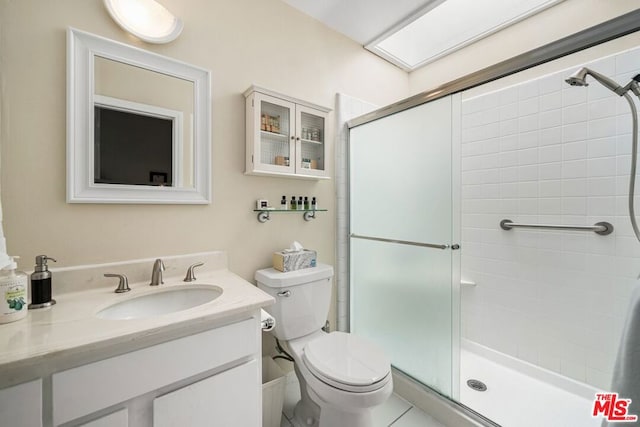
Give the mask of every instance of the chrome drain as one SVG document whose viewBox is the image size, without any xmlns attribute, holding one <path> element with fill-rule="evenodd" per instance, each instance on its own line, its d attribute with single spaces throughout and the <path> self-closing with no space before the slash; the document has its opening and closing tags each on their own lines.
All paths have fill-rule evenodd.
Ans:
<svg viewBox="0 0 640 427">
<path fill-rule="evenodd" d="M 487 386 L 481 381 L 474 379 L 470 379 L 466 382 L 468 386 L 469 387 L 476 391 L 483 392 L 487 390 Z"/>
</svg>

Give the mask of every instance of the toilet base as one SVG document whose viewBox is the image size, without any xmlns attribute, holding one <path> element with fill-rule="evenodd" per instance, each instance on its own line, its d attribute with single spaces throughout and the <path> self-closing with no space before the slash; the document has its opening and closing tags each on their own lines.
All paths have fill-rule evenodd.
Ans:
<svg viewBox="0 0 640 427">
<path fill-rule="evenodd" d="M 295 427 L 319 427 L 320 408 L 311 398 L 308 393 L 306 381 L 298 369 L 298 363 L 294 363 L 294 369 L 299 382 L 301 400 L 296 405 L 294 409 L 294 414 L 293 421 Z"/>
<path fill-rule="evenodd" d="M 319 427 L 319 414 L 316 414 L 311 411 L 303 403 L 301 399 L 296 405 L 294 409 L 294 415 L 291 421 L 294 427 Z"/>
<path fill-rule="evenodd" d="M 325 402 L 311 389 L 309 389 L 303 375 L 299 372 L 298 365 L 295 363 L 294 368 L 300 384 L 300 389 L 301 399 L 295 406 L 292 422 L 295 427 L 369 427 L 373 426 L 372 408 L 353 408 L 355 411 L 348 408 L 338 407 Z M 384 400 L 391 394 L 391 387 L 388 387 L 388 391 Z"/>
<path fill-rule="evenodd" d="M 299 382 L 301 399 L 295 407 L 292 422 L 295 427 L 371 427 L 373 423 L 372 409 L 386 402 L 393 390 L 393 384 L 390 372 L 382 381 L 379 388 L 372 391 L 360 392 L 351 392 L 342 390 L 325 383 L 313 375 L 306 366 L 303 358 L 305 345 L 311 340 L 323 336 L 325 332 L 319 331 L 315 335 L 304 337 L 304 339 L 281 342 L 294 359 L 294 370 Z"/>
<path fill-rule="evenodd" d="M 324 407 L 321 411 L 321 416 L 310 410 L 301 400 L 296 405 L 294 412 L 294 417 L 291 421 L 294 427 L 369 427 L 373 426 L 373 418 L 371 410 L 361 410 L 357 412 L 348 412 L 341 409 L 334 409 L 330 407 Z"/>
</svg>

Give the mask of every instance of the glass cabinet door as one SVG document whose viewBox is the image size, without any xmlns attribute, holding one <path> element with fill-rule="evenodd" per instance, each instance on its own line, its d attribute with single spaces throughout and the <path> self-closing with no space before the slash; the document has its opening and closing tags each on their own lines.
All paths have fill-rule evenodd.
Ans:
<svg viewBox="0 0 640 427">
<path fill-rule="evenodd" d="M 297 133 L 296 144 L 296 174 L 308 175 L 325 176 L 325 134 L 326 116 L 322 112 L 300 105 L 296 105 L 296 129 Z"/>
<path fill-rule="evenodd" d="M 255 138 L 256 144 L 254 148 L 254 161 L 255 169 L 266 171 L 285 173 L 294 173 L 295 169 L 295 129 L 294 116 L 295 104 L 256 92 L 253 105 L 259 109 L 256 113 L 254 119 L 258 121 L 254 128 L 257 134 Z"/>
</svg>

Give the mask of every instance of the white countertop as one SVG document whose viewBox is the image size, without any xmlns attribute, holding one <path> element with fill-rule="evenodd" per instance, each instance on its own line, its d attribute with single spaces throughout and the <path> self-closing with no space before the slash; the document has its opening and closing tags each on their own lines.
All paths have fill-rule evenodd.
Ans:
<svg viewBox="0 0 640 427">
<path fill-rule="evenodd" d="M 131 292 L 119 294 L 114 293 L 116 282 L 111 286 L 53 295 L 58 304 L 48 308 L 29 311 L 26 318 L 12 323 L 0 325 L 0 388 L 16 381 L 25 374 L 20 372 L 53 359 L 69 358 L 73 357 L 77 359 L 79 354 L 105 350 L 116 345 L 126 345 L 153 335 L 162 335 L 179 329 L 185 336 L 185 328 L 194 327 L 214 326 L 228 318 L 237 317 L 273 303 L 273 298 L 238 276 L 225 269 L 197 273 L 198 280 L 188 283 L 182 281 L 183 276 L 164 279 L 164 284 L 157 287 L 150 287 L 147 280 L 131 284 Z M 100 319 L 94 315 L 103 308 L 120 301 L 167 289 L 195 285 L 213 285 L 223 289 L 222 294 L 214 300 L 196 307 L 169 314 L 137 319 L 121 320 Z"/>
</svg>

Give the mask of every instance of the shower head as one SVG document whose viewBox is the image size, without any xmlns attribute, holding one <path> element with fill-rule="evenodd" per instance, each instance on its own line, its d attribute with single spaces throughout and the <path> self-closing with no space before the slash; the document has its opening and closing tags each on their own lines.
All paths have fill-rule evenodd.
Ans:
<svg viewBox="0 0 640 427">
<path fill-rule="evenodd" d="M 590 75 L 594 78 L 600 83 L 607 88 L 617 94 L 621 96 L 625 94 L 627 90 L 611 79 L 586 67 L 583 67 L 567 78 L 565 81 L 569 84 L 573 86 L 588 86 L 588 83 L 586 81 L 586 76 Z"/>
<path fill-rule="evenodd" d="M 586 81 L 586 76 L 589 70 L 586 68 L 581 68 L 574 73 L 565 80 L 565 82 L 573 86 L 588 86 L 588 83 Z"/>
</svg>

